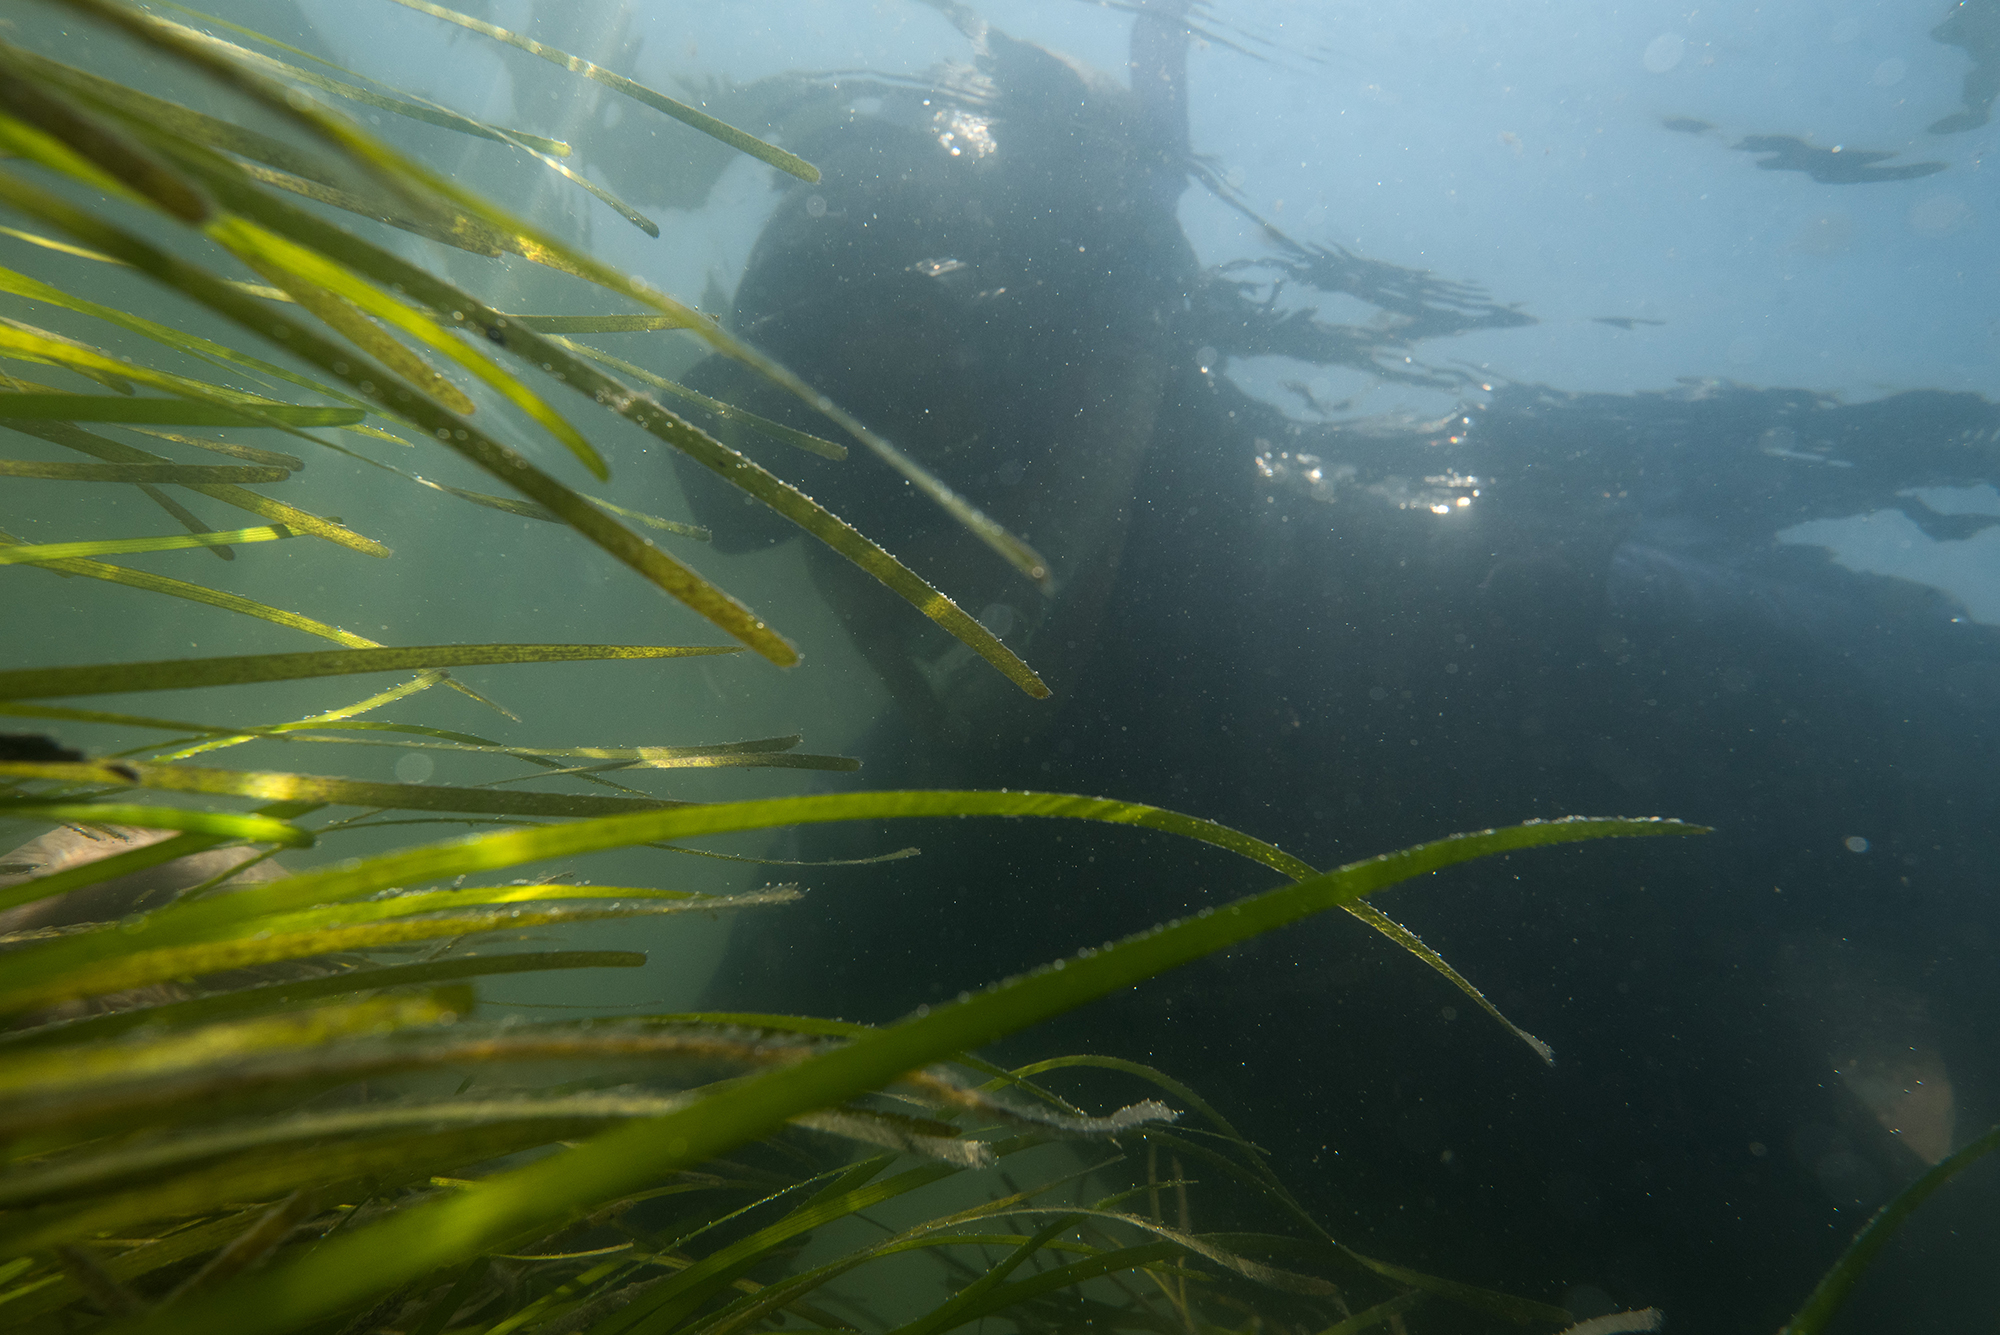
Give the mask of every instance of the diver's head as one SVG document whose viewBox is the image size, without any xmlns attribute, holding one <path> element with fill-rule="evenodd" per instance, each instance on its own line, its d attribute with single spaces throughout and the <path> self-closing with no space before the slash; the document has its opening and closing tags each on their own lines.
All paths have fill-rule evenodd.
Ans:
<svg viewBox="0 0 2000 1335">
<path fill-rule="evenodd" d="M 1113 585 L 1141 468 L 1153 440 L 1196 267 L 1160 178 L 1159 137 L 1145 132 L 1132 93 L 1041 50 L 991 33 L 979 65 L 919 88 L 874 85 L 831 128 L 792 145 L 822 168 L 819 182 L 790 186 L 759 236 L 732 307 L 736 334 L 770 354 L 1042 552 L 1056 596 L 1046 598 L 952 517 L 868 459 L 798 461 L 786 470 L 806 492 L 967 607 L 1008 609 L 1006 637 L 1060 692 L 1071 688 L 1092 651 Z M 807 566 L 854 640 L 924 734 L 956 754 L 1022 744 L 1053 716 L 847 563 L 814 546 Z M 714 357 L 690 379 L 728 399 L 749 375 Z M 718 546 L 745 512 L 714 513 Z M 740 546 L 761 547 L 782 536 L 768 527 Z"/>
<path fill-rule="evenodd" d="M 979 70 L 878 99 L 815 146 L 823 180 L 790 188 L 759 238 L 734 302 L 735 329 L 933 468 L 966 485 L 1009 460 L 1032 468 L 1067 400 L 1077 394 L 1076 369 L 1106 344 L 1162 340 L 1193 268 L 1174 218 L 1144 186 L 1157 156 L 1147 152 L 1128 93 L 1040 49 L 993 33 Z"/>
</svg>

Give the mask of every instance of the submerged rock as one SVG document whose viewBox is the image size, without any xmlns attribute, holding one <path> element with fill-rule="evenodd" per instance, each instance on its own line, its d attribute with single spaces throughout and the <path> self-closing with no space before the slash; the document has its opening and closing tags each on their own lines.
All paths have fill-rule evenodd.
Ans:
<svg viewBox="0 0 2000 1335">
<path fill-rule="evenodd" d="M 111 921 L 168 904 L 181 894 L 260 857 L 260 851 L 246 846 L 208 850 L 0 912 L 0 934 L 22 933 L 42 928 Z M 119 825 L 87 826 L 65 824 L 0 856 L 0 890 L 46 875 L 163 842 L 179 832 Z M 220 883 L 232 889 L 282 878 L 287 873 L 273 861 L 265 860 Z"/>
<path fill-rule="evenodd" d="M 0 953 L 11 942 L 29 941 L 69 928 L 116 921 L 169 904 L 189 890 L 224 876 L 217 889 L 239 889 L 283 878 L 288 873 L 271 859 L 244 866 L 261 856 L 257 848 L 237 847 L 206 850 L 0 912 Z M 0 856 L 0 891 L 37 878 L 157 844 L 175 836 L 177 832 L 120 825 L 71 825 L 60 826 Z M 194 993 L 185 985 L 162 984 L 61 1005 L 28 1017 L 34 1023 L 180 1000 Z M 257 980 L 241 971 L 219 982 Z"/>
</svg>

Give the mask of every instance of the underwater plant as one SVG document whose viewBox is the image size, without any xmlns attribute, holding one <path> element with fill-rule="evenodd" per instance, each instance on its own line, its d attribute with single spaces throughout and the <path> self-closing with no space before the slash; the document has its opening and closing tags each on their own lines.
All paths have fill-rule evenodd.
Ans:
<svg viewBox="0 0 2000 1335">
<path fill-rule="evenodd" d="M 11 434 L 87 457 L 0 460 L 11 505 L 35 488 L 128 488 L 185 532 L 0 545 L 0 563 L 176 599 L 331 641 L 327 650 L 176 657 L 184 638 L 125 626 L 118 661 L 0 669 L 0 710 L 29 728 L 113 729 L 120 750 L 92 755 L 26 731 L 0 751 L 0 816 L 61 830 L 0 870 L 1 1123 L 0 1322 L 19 1329 L 621 1332 L 890 1324 L 835 1311 L 837 1281 L 913 1253 L 939 1260 L 949 1296 L 893 1323 L 926 1335 L 1002 1314 L 1023 1327 L 1089 1324 L 1162 1331 L 1264 1324 L 1333 1332 L 1399 1325 L 1417 1304 L 1555 1326 L 1563 1311 L 1417 1272 L 1342 1246 L 1291 1201 L 1279 1174 L 1191 1089 L 1117 1058 L 1067 1058 L 1004 1072 L 977 1059 L 980 1046 L 1192 960 L 1333 908 L 1353 913 L 1499 1012 L 1366 896 L 1469 859 L 1580 840 L 1693 832 L 1672 820 L 1574 819 L 1477 832 L 1322 871 L 1235 830 L 1155 807 L 1066 794 L 947 790 L 686 801 L 639 788 L 645 770 L 855 769 L 790 735 L 701 745 L 525 746 L 456 727 L 369 718 L 442 685 L 502 712 L 453 671 L 483 665 L 798 657 L 778 629 L 646 535 L 699 543 L 703 529 L 575 489 L 562 470 L 609 482 L 618 444 L 657 443 L 721 478 L 899 595 L 1029 697 L 1047 689 L 1017 653 L 874 540 L 672 407 L 678 401 L 777 444 L 837 458 L 847 448 L 579 342 L 575 335 L 670 331 L 746 368 L 879 457 L 1024 577 L 1046 580 L 1043 557 L 853 416 L 713 321 L 399 152 L 314 93 L 494 145 L 654 226 L 566 163 L 569 144 L 471 119 L 205 15 L 168 17 L 111 0 L 51 0 L 0 38 L 0 191 L 11 243 L 36 271 L 1 270 L 0 353 L 35 370 L 0 382 L 0 418 Z M 718 893 L 504 873 L 599 852 L 824 823 L 944 816 L 1138 826 L 1233 852 L 1273 872 L 1281 886 L 1107 943 L 880 1028 L 769 1014 L 604 1014 L 529 1023 L 496 1013 L 479 980 L 642 965 L 639 951 L 506 948 L 578 924 L 754 909 L 796 897 L 790 886 Z M 299 505 L 304 460 L 270 432 L 469 508 L 569 529 L 728 636 L 732 644 L 383 643 L 244 594 L 104 560 L 157 552 L 220 553 L 234 576 L 277 543 L 338 560 L 391 555 L 335 492 Z M 517 48 L 805 180 L 810 163 L 577 57 L 422 0 L 400 4 Z M 421 778 L 393 781 L 192 762 L 234 748 L 338 745 L 426 757 Z M 244 688 L 370 673 L 413 673 L 399 684 L 283 722 L 256 724 Z M 1232 1184 L 1294 1228 L 1286 1235 L 1200 1233 L 1192 1223 L 1190 1166 Z M 46 702 L 222 686 L 241 717 L 199 721 Z M 277 857 L 433 822 L 500 828 L 280 872 Z M 1101 1117 L 1068 1103 L 1043 1077 L 1090 1067 L 1137 1083 L 1142 1096 Z M 984 1199 L 929 1207 L 916 1192 L 980 1173 Z M 525 314 L 495 304 L 547 289 L 588 310 Z M 170 487 L 262 521 L 218 531 Z M 435 762 L 508 768 L 498 780 L 423 782 Z M 38 650 L 71 642 L 55 616 L 18 615 Z M 422 475 L 452 462 L 503 484 L 495 493 Z M 874 1211 L 908 1203 L 921 1217 L 871 1230 Z M 585 791 L 520 790 L 530 776 L 587 784 Z M 865 1158 L 829 1155 L 825 1136 L 869 1148 Z"/>
</svg>

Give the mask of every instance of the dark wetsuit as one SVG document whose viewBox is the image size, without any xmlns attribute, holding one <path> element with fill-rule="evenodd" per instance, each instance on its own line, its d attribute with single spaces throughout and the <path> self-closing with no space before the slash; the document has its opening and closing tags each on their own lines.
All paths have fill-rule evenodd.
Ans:
<svg viewBox="0 0 2000 1335">
<path fill-rule="evenodd" d="M 1012 786 L 1104 793 L 1226 820 L 1323 866 L 1464 828 L 1571 812 L 1680 815 L 1720 826 L 1708 840 L 1607 845 L 1489 863 L 1394 892 L 1380 906 L 1410 923 L 1560 1057 L 1549 1070 L 1430 973 L 1339 914 L 1254 943 L 1010 1041 L 1005 1056 L 1093 1050 L 1157 1062 L 1223 1105 L 1342 1240 L 1456 1278 L 1556 1298 L 1574 1281 L 1599 1285 L 1627 1307 L 1658 1301 L 1688 1330 L 1771 1330 L 1914 1159 L 1841 1091 L 1809 1020 L 1836 1000 L 1795 981 L 1802 937 L 1851 934 L 1929 998 L 1968 1126 L 1994 1121 L 2000 1090 L 1982 1046 L 2000 1016 L 1989 871 L 2000 859 L 2000 631 L 1953 620 L 1945 600 L 1778 541 L 1787 525 L 1918 504 L 1909 487 L 1970 484 L 2000 474 L 2000 412 L 1969 396 L 1920 395 L 1845 407 L 1810 394 L 1715 386 L 1619 397 L 1503 388 L 1469 432 L 1383 436 L 1296 426 L 1195 363 L 1202 335 L 1182 300 L 1195 268 L 1172 216 L 1180 178 L 1159 122 L 1042 52 L 995 38 L 992 101 L 956 95 L 855 123 L 817 151 L 828 180 L 787 195 L 738 293 L 742 328 L 1054 556 L 1060 593 L 1052 605 L 864 460 L 794 469 L 811 491 L 974 607 L 1016 605 L 1023 651 L 1057 689 L 1042 705 L 978 686 L 925 701 L 950 640 L 828 559 L 815 568 L 906 705 L 862 746 L 868 786 Z M 859 856 L 919 843 L 918 860 L 802 873 L 807 900 L 742 921 L 711 990 L 713 1007 L 879 1020 L 1273 881 L 1241 860 L 1131 830 L 995 821 L 812 830 L 802 857 Z M 1260 483 L 1256 455 L 1306 447 L 1354 473 L 1331 505 Z M 1481 494 L 1461 515 L 1401 501 L 1429 477 L 1465 474 Z M 732 498 L 714 519 L 719 544 L 762 545 L 752 510 Z M 1122 508 L 1118 486 L 1064 487 L 1107 461 L 1131 472 Z M 1202 1227 L 1269 1228 L 1269 1218 L 1202 1217 Z M 1062 503 L 1097 527 L 1043 526 Z M 982 116 L 997 151 L 973 156 Z"/>
</svg>

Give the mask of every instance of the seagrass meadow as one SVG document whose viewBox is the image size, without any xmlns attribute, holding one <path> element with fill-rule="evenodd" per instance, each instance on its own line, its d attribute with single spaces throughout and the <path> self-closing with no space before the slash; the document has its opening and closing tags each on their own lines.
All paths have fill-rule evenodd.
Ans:
<svg viewBox="0 0 2000 1335">
<path fill-rule="evenodd" d="M 839 612 L 802 581 L 784 604 L 753 608 L 706 575 L 711 530 L 686 518 L 667 458 L 733 486 L 745 517 L 792 526 L 957 641 L 982 683 L 1030 703 L 1050 693 L 1033 664 L 877 541 L 786 480 L 801 452 L 917 495 L 1026 590 L 1064 573 L 915 458 L 716 318 L 596 257 L 574 202 L 586 194 L 664 247 L 675 237 L 584 168 L 593 119 L 569 116 L 578 141 L 480 120 L 301 46 L 281 5 L 220 16 L 109 0 L 49 0 L 0 10 L 0 569 L 7 631 L 0 649 L 0 845 L 21 847 L 0 866 L 0 1326 L 8 1330 L 583 1335 L 784 1330 L 1251 1332 L 1562 1330 L 1570 1312 L 1348 1246 L 1286 1190 L 1286 1169 L 1234 1130 L 1226 1100 L 1124 1056 L 1115 1029 L 1092 1052 L 1002 1069 L 979 1050 L 1146 979 L 1317 914 L 1345 911 L 1458 988 L 1498 1043 L 1546 1049 L 1367 896 L 1470 860 L 1585 841 L 1699 833 L 1652 816 L 1548 820 L 1455 835 L 1326 870 L 1230 827 L 1112 795 L 808 785 L 858 768 L 836 706 L 871 683 L 791 666 L 843 660 Z M 786 831 L 944 817 L 1015 822 L 1076 837 L 1128 826 L 1246 860 L 1271 887 L 999 979 L 966 975 L 957 998 L 876 1027 L 799 1014 L 696 1010 L 726 935 L 773 911 L 835 914 Z M 418 19 L 438 61 L 472 43 L 512 49 L 551 106 L 611 103 L 711 178 L 741 160 L 811 183 L 814 164 L 685 102 L 524 34 L 421 0 L 378 0 Z M 1992 1146 L 1990 1136 L 1948 1160 L 1887 1208 L 1793 1326 L 1818 1330 L 1881 1241 L 1923 1196 Z M 681 380 L 705 356 L 757 389 L 733 402 Z M 799 720 L 781 736 L 733 732 L 776 709 Z M 1575 1329 L 1652 1330 L 1657 1315 L 1633 1312 Z M 1258 1231 L 1204 1231 L 1220 1200 Z M 888 842 L 862 865 L 917 857 Z"/>
</svg>

